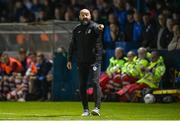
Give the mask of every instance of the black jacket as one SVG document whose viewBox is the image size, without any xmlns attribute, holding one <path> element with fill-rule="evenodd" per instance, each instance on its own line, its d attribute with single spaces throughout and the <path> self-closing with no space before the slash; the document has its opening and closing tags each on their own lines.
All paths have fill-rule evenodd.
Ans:
<svg viewBox="0 0 180 121">
<path fill-rule="evenodd" d="M 52 67 L 52 63 L 45 59 L 46 60 L 43 60 L 42 64 L 38 64 L 37 67 L 37 75 L 39 80 L 43 80 L 47 78 L 46 77 L 48 73 L 51 69 Z"/>
<path fill-rule="evenodd" d="M 133 35 L 132 37 L 133 33 L 133 26 L 134 22 L 129 23 L 131 22 L 127 22 L 125 28 L 125 41 L 132 41 L 133 39 Z"/>
<path fill-rule="evenodd" d="M 76 55 L 78 64 L 79 63 L 87 63 L 92 64 L 98 61 L 101 61 L 102 45 L 102 40 L 101 42 L 102 37 L 102 33 L 101 35 L 98 29 L 98 24 L 92 21 L 90 21 L 89 24 L 85 25 L 81 24 L 77 25 L 73 31 L 72 40 L 69 47 L 68 57 L 68 61 L 72 61 L 73 54 L 74 55 Z"/>
<path fill-rule="evenodd" d="M 168 32 L 170 31 L 166 28 L 165 28 L 162 33 L 162 34 L 160 38 L 160 45 L 163 49 L 167 49 L 167 47 L 169 44 L 173 37 L 173 33 L 172 32 Z M 159 28 L 159 30 L 160 30 L 160 29 Z M 159 34 L 159 31 L 158 32 Z M 157 36 L 158 38 L 158 35 Z"/>
<path fill-rule="evenodd" d="M 154 25 L 150 23 L 149 22 L 147 26 L 144 26 L 143 34 L 143 38 L 142 45 L 144 47 L 148 47 L 152 49 L 152 48 L 156 48 L 156 45 L 157 41 L 156 43 L 156 38 L 158 30 L 156 29 L 155 25 Z"/>
</svg>

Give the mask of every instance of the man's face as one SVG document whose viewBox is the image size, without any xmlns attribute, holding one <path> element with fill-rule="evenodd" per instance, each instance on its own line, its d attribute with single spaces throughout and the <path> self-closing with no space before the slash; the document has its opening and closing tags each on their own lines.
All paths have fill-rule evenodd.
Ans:
<svg viewBox="0 0 180 121">
<path fill-rule="evenodd" d="M 158 17 L 158 21 L 161 26 L 164 26 L 166 20 L 165 19 L 163 15 L 159 15 Z"/>
<path fill-rule="evenodd" d="M 132 14 L 128 14 L 127 16 L 127 20 L 130 22 L 132 22 L 134 19 Z"/>
<path fill-rule="evenodd" d="M 123 51 L 120 49 L 116 49 L 115 51 L 115 55 L 116 59 L 118 59 L 122 57 L 123 55 Z"/>
<path fill-rule="evenodd" d="M 114 14 L 110 13 L 108 16 L 108 21 L 111 25 L 112 24 L 116 22 L 116 18 Z"/>
<path fill-rule="evenodd" d="M 179 30 L 177 25 L 174 25 L 173 27 L 173 31 L 175 36 L 179 36 L 180 34 Z"/>
<path fill-rule="evenodd" d="M 152 62 L 156 62 L 157 61 L 159 57 L 158 56 L 158 55 L 154 52 L 151 53 L 152 57 L 151 55 L 151 60 Z"/>
<path fill-rule="evenodd" d="M 167 19 L 166 24 L 167 28 L 170 30 L 172 30 L 173 26 L 173 20 L 171 19 Z"/>
<path fill-rule="evenodd" d="M 87 24 L 88 24 L 91 19 L 91 15 L 89 10 L 85 9 L 84 9 L 80 11 L 80 15 L 79 18 L 82 22 L 82 23 L 86 25 Z"/>
<path fill-rule="evenodd" d="M 115 24 L 110 24 L 110 30 L 115 33 L 119 31 L 119 29 L 117 25 Z"/>
<path fill-rule="evenodd" d="M 138 52 L 138 57 L 142 59 L 144 59 L 146 56 L 146 51 L 143 49 L 139 49 Z"/>
<path fill-rule="evenodd" d="M 128 57 L 128 61 L 133 61 L 134 55 L 132 52 L 128 52 L 127 57 Z"/>
</svg>

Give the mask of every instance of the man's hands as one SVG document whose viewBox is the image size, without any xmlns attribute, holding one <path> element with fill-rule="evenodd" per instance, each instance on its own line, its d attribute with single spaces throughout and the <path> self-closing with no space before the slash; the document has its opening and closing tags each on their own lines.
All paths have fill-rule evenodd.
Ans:
<svg viewBox="0 0 180 121">
<path fill-rule="evenodd" d="M 70 71 L 72 68 L 72 64 L 69 60 L 67 63 L 67 67 Z"/>
<path fill-rule="evenodd" d="M 104 25 L 103 24 L 99 24 L 98 27 L 99 31 L 103 31 L 104 27 Z"/>
</svg>

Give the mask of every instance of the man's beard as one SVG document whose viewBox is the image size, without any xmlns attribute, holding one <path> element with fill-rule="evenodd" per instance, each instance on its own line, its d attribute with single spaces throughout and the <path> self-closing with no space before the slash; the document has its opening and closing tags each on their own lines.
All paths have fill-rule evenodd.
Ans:
<svg viewBox="0 0 180 121">
<path fill-rule="evenodd" d="M 82 25 L 86 25 L 89 24 L 89 20 L 81 20 Z"/>
</svg>

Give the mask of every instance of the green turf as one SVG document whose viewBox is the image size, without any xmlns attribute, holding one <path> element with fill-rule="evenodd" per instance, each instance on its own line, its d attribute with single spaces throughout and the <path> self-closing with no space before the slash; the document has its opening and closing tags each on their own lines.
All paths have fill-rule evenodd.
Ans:
<svg viewBox="0 0 180 121">
<path fill-rule="evenodd" d="M 81 117 L 80 115 L 82 111 L 80 102 L 27 102 L 23 103 L 19 102 L 0 102 L 0 120 L 53 120 L 147 120 L 175 120 L 180 120 L 180 103 L 166 104 L 154 104 L 132 103 L 117 103 L 119 102 L 113 103 L 102 103 L 101 117 L 88 116 L 90 117 Z M 93 104 L 94 103 L 90 103 L 90 107 L 92 110 Z"/>
</svg>

